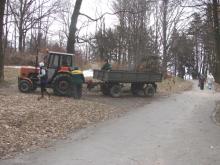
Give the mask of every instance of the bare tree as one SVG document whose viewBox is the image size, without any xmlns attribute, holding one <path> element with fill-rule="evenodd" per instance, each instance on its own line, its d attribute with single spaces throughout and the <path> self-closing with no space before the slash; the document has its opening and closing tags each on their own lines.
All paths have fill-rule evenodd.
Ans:
<svg viewBox="0 0 220 165">
<path fill-rule="evenodd" d="M 0 4 L 0 80 L 1 82 L 4 78 L 4 59 L 3 44 L 4 44 L 3 39 L 3 30 L 4 14 L 6 0 L 2 0 Z"/>
<path fill-rule="evenodd" d="M 162 63 L 163 73 L 166 74 L 169 60 L 170 60 L 169 57 L 168 53 L 170 45 L 170 38 L 173 31 L 177 29 L 177 30 L 181 30 L 182 27 L 177 25 L 181 22 L 181 18 L 183 17 L 184 13 L 184 9 L 183 5 L 187 2 L 184 0 L 162 0 L 161 6 L 160 7 L 160 11 L 161 17 L 160 22 L 159 20 L 161 26 L 160 33 L 162 33 L 158 36 L 161 36 L 162 54 L 163 59 Z"/>
<path fill-rule="evenodd" d="M 67 43 L 67 52 L 70 53 L 75 53 L 75 45 L 76 39 L 77 23 L 80 12 L 81 4 L 82 4 L 82 0 L 76 0 L 74 9 L 71 20 L 71 24 L 70 25 L 68 38 Z"/>
<path fill-rule="evenodd" d="M 19 51 L 22 52 L 24 51 L 25 47 L 25 42 L 26 36 L 29 30 L 33 28 L 44 18 L 46 18 L 46 17 L 54 12 L 59 3 L 58 1 L 55 1 L 51 2 L 50 0 L 38 0 L 40 1 L 32 0 L 11 0 L 10 3 L 10 8 L 14 18 L 15 23 L 18 29 L 19 41 Z M 40 10 L 40 15 L 39 13 Z"/>
<path fill-rule="evenodd" d="M 216 80 L 219 84 L 220 82 L 220 30 L 219 19 L 220 21 L 219 14 L 219 8 L 220 2 L 218 0 L 214 0 L 212 1 L 213 5 L 213 18 L 214 26 L 215 42 L 216 56 L 217 60 L 216 71 Z"/>
<path fill-rule="evenodd" d="M 151 32 L 151 28 L 149 27 L 150 21 L 150 16 L 152 4 L 155 2 L 143 0 L 135 1 L 117 0 L 114 4 L 113 8 L 114 8 L 116 14 L 119 20 L 119 24 L 117 28 L 118 30 L 118 42 L 119 40 L 118 46 L 119 44 L 118 53 L 119 53 L 118 58 L 122 63 L 126 63 L 126 62 L 130 65 L 130 69 L 132 64 L 136 70 L 138 66 L 141 62 L 143 58 L 149 55 L 153 55 L 154 54 L 153 47 L 153 39 L 154 37 Z"/>
</svg>

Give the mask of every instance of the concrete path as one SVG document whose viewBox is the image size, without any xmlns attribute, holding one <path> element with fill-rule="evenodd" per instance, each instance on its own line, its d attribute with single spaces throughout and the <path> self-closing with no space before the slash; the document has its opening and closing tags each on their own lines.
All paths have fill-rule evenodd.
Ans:
<svg viewBox="0 0 220 165">
<path fill-rule="evenodd" d="M 149 104 L 142 108 L 129 112 L 126 116 L 99 124 L 80 131 L 72 135 L 72 140 L 62 141 L 58 142 L 54 147 L 19 156 L 12 160 L 0 161 L 0 165 L 220 165 L 220 127 L 214 124 L 211 118 L 212 113 L 215 107 L 215 100 L 220 99 L 220 95 L 207 90 L 203 91 L 198 90 L 195 82 L 194 90 L 180 94 L 177 94 L 167 98 L 162 98 Z"/>
</svg>

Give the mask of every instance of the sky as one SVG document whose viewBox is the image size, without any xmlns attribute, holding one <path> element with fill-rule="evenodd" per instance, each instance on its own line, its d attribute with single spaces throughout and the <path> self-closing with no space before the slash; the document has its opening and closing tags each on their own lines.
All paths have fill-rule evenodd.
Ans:
<svg viewBox="0 0 220 165">
<path fill-rule="evenodd" d="M 112 8 L 112 0 L 83 0 L 83 2 L 81 8 L 81 12 L 88 15 L 93 18 L 97 18 L 98 17 L 104 13 L 109 12 L 109 13 L 113 13 L 114 12 Z M 106 26 L 112 26 L 112 24 L 116 21 L 116 17 L 114 16 L 107 15 L 106 14 L 105 19 Z M 82 16 L 78 19 L 80 20 L 84 20 L 84 18 Z"/>
<path fill-rule="evenodd" d="M 101 16 L 102 14 L 107 12 L 110 13 L 114 13 L 112 6 L 112 4 L 114 0 L 83 0 L 82 3 L 81 7 L 80 12 L 89 16 L 93 18 L 97 18 Z M 79 16 L 77 26 L 77 28 L 81 30 L 80 31 L 79 36 L 83 36 L 88 35 L 95 32 L 96 28 L 96 22 L 91 22 L 88 24 L 88 18 L 87 18 L 84 16 Z M 117 17 L 112 15 L 105 15 L 105 23 L 106 27 L 114 27 L 118 22 Z M 57 22 L 57 26 L 54 26 L 55 28 L 52 27 L 51 30 L 55 32 L 52 36 L 53 40 L 57 40 L 57 37 L 54 37 L 54 34 L 56 35 L 59 28 L 62 28 L 62 25 L 58 23 Z M 73 6 L 72 8 L 74 8 L 75 0 L 71 1 L 71 0 L 69 1 L 72 2 Z M 81 29 L 82 25 L 86 25 L 84 24 L 89 25 Z M 70 14 L 72 15 L 72 11 Z"/>
<path fill-rule="evenodd" d="M 81 7 L 80 12 L 89 16 L 94 19 L 98 18 L 102 15 L 107 12 L 109 13 L 113 13 L 114 12 L 112 8 L 112 1 L 114 0 L 83 0 L 82 3 Z M 87 23 L 89 19 L 84 16 L 79 16 L 77 26 L 77 28 L 81 30 L 80 31 L 79 35 L 82 36 L 88 35 L 95 32 L 96 28 L 96 22 L 89 21 L 91 22 Z M 56 20 L 53 24 L 55 25 L 53 26 L 51 26 L 50 30 L 52 35 L 49 38 L 55 42 L 58 40 L 58 33 L 57 33 L 61 28 L 62 30 L 62 24 L 59 23 L 61 22 L 56 22 Z M 117 23 L 117 19 L 116 16 L 109 15 L 105 15 L 104 19 L 105 19 L 106 28 L 107 27 L 112 27 Z M 75 1 L 76 0 L 72 1 L 73 7 L 74 8 Z M 85 28 L 80 28 L 83 26 Z M 69 14 L 72 15 L 72 12 Z M 86 25 L 85 27 L 82 25 Z"/>
<path fill-rule="evenodd" d="M 113 13 L 112 6 L 112 0 L 83 0 L 83 1 L 80 12 L 89 16 L 93 18 L 99 18 L 102 14 L 107 12 L 109 13 Z M 96 22 L 93 22 L 89 23 L 89 26 L 81 30 L 80 35 L 88 34 L 90 33 L 94 33 L 96 28 Z M 107 27 L 112 27 L 116 21 L 117 20 L 116 17 L 108 15 L 105 15 L 104 19 L 105 19 L 106 28 Z M 83 22 L 87 22 L 89 20 L 85 17 L 80 15 L 79 20 L 77 27 L 79 27 L 81 26 Z"/>
</svg>

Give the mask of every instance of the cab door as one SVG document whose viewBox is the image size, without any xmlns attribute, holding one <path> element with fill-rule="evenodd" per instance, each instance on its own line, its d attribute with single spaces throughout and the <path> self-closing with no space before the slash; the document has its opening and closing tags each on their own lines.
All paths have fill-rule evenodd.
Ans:
<svg viewBox="0 0 220 165">
<path fill-rule="evenodd" d="M 59 68 L 59 62 L 60 64 L 59 60 L 60 62 L 60 56 L 57 54 L 50 54 L 48 65 L 48 82 L 52 82 L 51 81 L 56 73 L 58 68 Z"/>
</svg>

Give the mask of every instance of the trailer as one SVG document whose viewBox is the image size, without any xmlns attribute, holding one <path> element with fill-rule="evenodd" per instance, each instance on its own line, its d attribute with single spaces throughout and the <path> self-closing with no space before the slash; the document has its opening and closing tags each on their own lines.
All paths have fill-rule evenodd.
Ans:
<svg viewBox="0 0 220 165">
<path fill-rule="evenodd" d="M 94 70 L 93 77 L 93 78 L 101 81 L 100 86 L 101 86 L 101 90 L 104 95 L 109 95 L 116 98 L 121 96 L 122 92 L 122 87 L 123 89 L 124 84 L 130 84 L 131 93 L 135 96 L 144 96 L 153 97 L 157 89 L 157 85 L 156 82 L 161 82 L 162 80 L 162 73 L 144 72 L 125 71 L 119 70 L 113 70 L 109 71 L 103 70 Z"/>
</svg>

